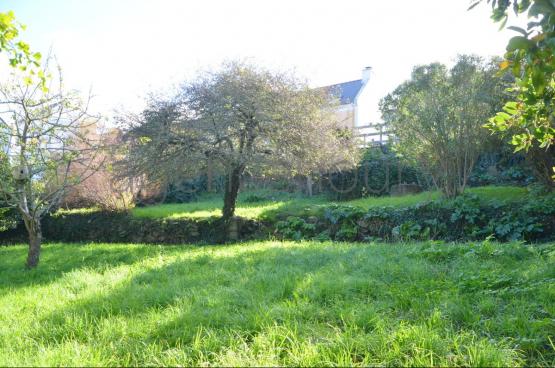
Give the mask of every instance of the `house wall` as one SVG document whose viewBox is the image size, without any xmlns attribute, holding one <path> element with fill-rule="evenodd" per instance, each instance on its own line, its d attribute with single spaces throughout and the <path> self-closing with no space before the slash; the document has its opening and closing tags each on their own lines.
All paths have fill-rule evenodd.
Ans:
<svg viewBox="0 0 555 368">
<path fill-rule="evenodd" d="M 349 128 L 351 129 L 355 127 L 355 104 L 349 104 L 347 105 L 342 105 L 337 108 L 335 114 L 337 120 L 342 127 Z"/>
</svg>

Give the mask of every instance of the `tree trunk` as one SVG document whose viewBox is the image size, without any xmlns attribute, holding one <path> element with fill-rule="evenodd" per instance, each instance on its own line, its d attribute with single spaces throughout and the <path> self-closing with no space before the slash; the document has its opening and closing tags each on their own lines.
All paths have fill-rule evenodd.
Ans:
<svg viewBox="0 0 555 368">
<path fill-rule="evenodd" d="M 307 175 L 306 185 L 307 189 L 307 195 L 308 197 L 312 197 L 313 195 L 313 181 L 311 176 L 309 175 Z"/>
<path fill-rule="evenodd" d="M 42 237 L 42 231 L 40 221 L 33 218 L 31 218 L 24 221 L 29 235 L 29 247 L 27 260 L 26 267 L 30 269 L 37 267 L 39 261 L 41 249 Z"/>
<path fill-rule="evenodd" d="M 224 206 L 222 212 L 222 218 L 225 223 L 229 223 L 229 220 L 234 216 L 236 205 L 237 198 L 240 186 L 241 178 L 244 168 L 243 164 L 232 168 L 228 175 L 225 188 L 224 195 Z"/>
<path fill-rule="evenodd" d="M 213 190 L 212 186 L 213 180 L 213 166 L 212 159 L 210 158 L 208 159 L 207 170 L 207 192 L 211 193 Z"/>
</svg>

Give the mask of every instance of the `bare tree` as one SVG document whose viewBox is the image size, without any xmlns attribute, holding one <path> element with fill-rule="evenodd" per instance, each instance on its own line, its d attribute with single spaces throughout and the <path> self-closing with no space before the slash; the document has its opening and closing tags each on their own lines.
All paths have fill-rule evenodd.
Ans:
<svg viewBox="0 0 555 368">
<path fill-rule="evenodd" d="M 119 148 L 122 143 L 121 131 L 116 128 L 104 129 L 91 124 L 83 134 L 87 142 L 95 141 L 102 147 L 94 158 L 97 161 L 71 166 L 70 175 L 87 178 L 68 190 L 62 201 L 61 206 L 69 208 L 91 207 L 98 207 L 106 211 L 125 211 L 133 207 L 135 195 L 142 189 L 140 178 L 117 178 L 112 166 L 119 158 Z"/>
<path fill-rule="evenodd" d="M 353 152 L 354 140 L 346 138 L 332 114 L 333 100 L 322 90 L 309 89 L 306 84 L 289 74 L 272 72 L 250 65 L 238 62 L 226 63 L 219 71 L 203 73 L 197 80 L 183 85 L 176 97 L 151 99 L 148 108 L 139 115 L 125 115 L 122 120 L 128 125 L 129 151 L 125 163 L 128 175 L 144 174 L 155 180 L 171 180 L 176 177 L 181 179 L 186 175 L 197 175 L 209 165 L 217 165 L 226 175 L 227 181 L 224 192 L 223 221 L 227 221 L 234 216 L 236 201 L 242 176 L 248 167 L 264 167 L 269 170 L 279 165 L 306 175 L 324 161 L 332 162 L 331 157 L 341 150 L 347 156 Z"/>
<path fill-rule="evenodd" d="M 41 220 L 44 215 L 55 208 L 69 187 L 78 183 L 83 177 L 72 174 L 71 165 L 85 166 L 95 161 L 92 157 L 97 153 L 95 143 L 84 138 L 83 132 L 87 125 L 96 123 L 96 119 L 87 114 L 88 100 L 83 101 L 75 91 L 68 92 L 64 90 L 59 66 L 46 86 L 42 82 L 31 83 L 15 73 L 7 83 L 0 84 L 0 136 L 5 170 L 1 172 L 0 191 L 6 203 L 18 209 L 29 235 L 29 251 L 26 265 L 30 268 L 36 267 L 39 261 L 42 238 Z M 48 71 L 48 60 L 44 69 Z"/>
</svg>

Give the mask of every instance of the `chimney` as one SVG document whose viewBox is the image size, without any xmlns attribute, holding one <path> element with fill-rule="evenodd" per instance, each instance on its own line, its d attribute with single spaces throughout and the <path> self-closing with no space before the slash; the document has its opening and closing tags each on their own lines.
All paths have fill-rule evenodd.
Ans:
<svg viewBox="0 0 555 368">
<path fill-rule="evenodd" d="M 362 83 L 365 84 L 367 83 L 370 78 L 372 71 L 372 67 L 368 66 L 362 70 Z"/>
</svg>

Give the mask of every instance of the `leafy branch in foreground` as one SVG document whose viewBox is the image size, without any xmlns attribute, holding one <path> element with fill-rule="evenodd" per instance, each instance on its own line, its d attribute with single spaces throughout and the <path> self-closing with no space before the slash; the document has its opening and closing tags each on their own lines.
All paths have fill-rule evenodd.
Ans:
<svg viewBox="0 0 555 368">
<path fill-rule="evenodd" d="M 517 15 L 526 13 L 530 19 L 525 29 L 513 26 L 507 28 L 520 33 L 509 40 L 506 50 L 505 59 L 501 64 L 502 70 L 511 70 L 516 79 L 513 89 L 516 93 L 516 100 L 507 103 L 501 112 L 491 119 L 486 126 L 492 131 L 512 135 L 511 144 L 515 146 L 515 151 L 537 149 L 545 151 L 540 155 L 543 159 L 542 165 L 551 167 L 551 172 L 547 176 L 549 185 L 555 188 L 555 151 L 553 147 L 555 142 L 555 112 L 554 108 L 555 96 L 555 0 L 486 0 L 492 7 L 492 19 L 496 22 L 501 22 L 501 28 L 505 27 L 511 12 Z M 471 8 L 484 1 L 480 0 L 472 3 Z"/>
<path fill-rule="evenodd" d="M 25 29 L 25 26 L 15 21 L 15 14 L 11 11 L 0 13 L 0 52 L 6 53 L 9 59 L 9 63 L 11 66 L 27 73 L 24 79 L 26 84 L 32 84 L 34 79 L 38 79 L 42 89 L 46 88 L 47 74 L 40 68 L 41 54 L 38 52 L 32 52 L 29 45 L 25 42 L 19 39 L 20 31 Z"/>
</svg>

